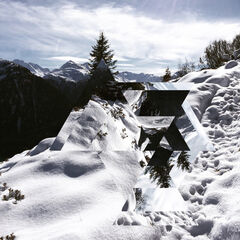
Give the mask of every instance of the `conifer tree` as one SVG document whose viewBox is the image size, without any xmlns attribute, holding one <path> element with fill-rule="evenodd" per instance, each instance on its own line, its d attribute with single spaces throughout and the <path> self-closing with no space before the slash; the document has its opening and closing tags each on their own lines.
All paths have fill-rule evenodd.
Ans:
<svg viewBox="0 0 240 240">
<path fill-rule="evenodd" d="M 190 164 L 188 160 L 189 158 L 189 154 L 185 151 L 183 151 L 179 156 L 178 160 L 177 161 L 177 167 L 182 169 L 183 170 L 189 170 L 190 166 Z"/>
<path fill-rule="evenodd" d="M 240 34 L 238 34 L 238 36 L 237 34 L 233 40 L 232 45 L 232 46 L 234 50 L 236 50 L 240 49 Z"/>
<path fill-rule="evenodd" d="M 171 178 L 170 176 L 170 172 L 173 166 L 169 164 L 171 163 L 168 161 L 165 165 L 159 166 L 148 166 L 146 167 L 144 172 L 145 174 L 149 173 L 150 178 L 154 184 L 155 182 L 159 187 L 163 188 L 167 188 L 170 187 L 170 182 Z"/>
<path fill-rule="evenodd" d="M 167 82 L 171 80 L 171 73 L 169 67 L 167 67 L 165 74 L 163 77 L 163 82 Z"/>
<path fill-rule="evenodd" d="M 223 65 L 225 61 L 224 60 L 223 56 L 224 54 L 228 54 L 230 57 L 232 54 L 232 44 L 228 42 L 225 40 L 215 40 L 215 41 L 208 45 L 205 50 L 204 55 L 205 53 L 204 57 L 209 68 L 215 69 Z"/>
<path fill-rule="evenodd" d="M 109 50 L 110 46 L 107 39 L 106 38 L 103 33 L 104 32 L 101 32 L 98 39 L 97 40 L 96 44 L 93 46 L 92 45 L 92 50 L 90 54 L 91 58 L 89 59 L 90 63 L 89 64 L 91 76 L 95 70 L 102 59 L 103 59 L 110 70 L 111 70 L 112 74 L 117 74 L 119 73 L 113 70 L 116 68 L 116 65 L 115 65 L 117 61 L 113 59 L 114 53 L 113 55 L 113 50 Z"/>
</svg>

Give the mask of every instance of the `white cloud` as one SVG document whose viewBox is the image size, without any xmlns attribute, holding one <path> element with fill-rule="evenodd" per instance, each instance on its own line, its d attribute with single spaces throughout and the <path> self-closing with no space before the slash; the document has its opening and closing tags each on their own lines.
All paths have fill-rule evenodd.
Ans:
<svg viewBox="0 0 240 240">
<path fill-rule="evenodd" d="M 118 63 L 118 66 L 123 67 L 134 67 L 136 65 L 132 64 L 122 63 Z"/>
<path fill-rule="evenodd" d="M 83 63 L 88 61 L 88 59 L 87 58 L 83 58 L 68 56 L 53 56 L 55 57 L 42 58 L 44 59 L 54 61 L 67 61 L 71 60 L 77 63 Z"/>
<path fill-rule="evenodd" d="M 168 22 L 159 16 L 159 19 L 154 19 L 140 14 L 130 7 L 115 8 L 110 5 L 105 5 L 95 9 L 81 8 L 73 4 L 69 4 L 61 6 L 44 7 L 42 6 L 28 6 L 22 3 L 11 1 L 0 0 L 0 27 L 1 31 L 0 35 L 2 48 L 10 47 L 27 54 L 30 52 L 36 60 L 38 53 L 41 58 L 46 57 L 56 61 L 72 56 L 71 59 L 76 58 L 81 60 L 88 58 L 91 48 L 100 31 L 103 30 L 109 40 L 118 60 L 136 64 L 134 59 L 142 60 L 140 67 L 150 70 L 154 60 L 161 66 L 161 62 L 178 62 L 186 57 L 191 58 L 197 58 L 208 44 L 215 39 L 222 38 L 229 40 L 240 31 L 240 22 L 209 22 L 197 19 L 192 14 L 182 21 Z"/>
</svg>

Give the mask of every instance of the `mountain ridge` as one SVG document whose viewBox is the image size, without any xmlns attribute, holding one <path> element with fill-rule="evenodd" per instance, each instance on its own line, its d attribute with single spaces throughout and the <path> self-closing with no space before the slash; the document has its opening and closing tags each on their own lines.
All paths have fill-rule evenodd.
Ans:
<svg viewBox="0 0 240 240">
<path fill-rule="evenodd" d="M 33 74 L 38 75 L 39 73 L 39 76 L 44 77 L 51 75 L 58 76 L 65 78 L 69 81 L 79 81 L 84 80 L 86 79 L 88 74 L 89 74 L 89 67 L 87 62 L 85 63 L 80 64 L 70 60 L 66 62 L 58 68 L 52 69 L 54 70 L 50 70 L 47 68 L 42 68 L 40 65 L 32 63 L 27 63 L 22 60 L 16 59 L 15 58 L 14 62 L 20 65 L 29 69 Z M 137 81 L 141 82 L 148 81 L 152 82 L 161 81 L 163 77 L 152 74 L 140 73 L 136 73 L 128 71 L 122 71 L 121 73 L 120 71 L 116 80 L 129 82 L 130 81 Z M 72 76 L 71 77 L 71 72 L 68 71 L 71 69 L 74 71 Z M 78 70 L 78 72 L 79 76 L 76 75 L 76 70 Z"/>
</svg>

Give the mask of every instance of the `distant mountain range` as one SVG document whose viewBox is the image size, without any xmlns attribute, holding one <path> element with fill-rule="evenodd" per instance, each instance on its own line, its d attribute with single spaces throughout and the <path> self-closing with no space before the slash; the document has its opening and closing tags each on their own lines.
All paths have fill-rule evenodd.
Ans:
<svg viewBox="0 0 240 240">
<path fill-rule="evenodd" d="M 29 63 L 24 62 L 23 60 L 16 59 L 12 61 L 14 62 L 14 63 L 22 66 L 28 69 L 34 74 L 40 77 L 42 77 L 50 72 L 51 71 L 47 68 L 43 68 L 37 64 L 29 62 Z"/>
<path fill-rule="evenodd" d="M 47 78 L 51 77 L 55 78 L 59 77 L 63 78 L 67 81 L 77 82 L 88 79 L 89 69 L 88 63 L 78 64 L 71 60 L 68 61 L 64 64 L 58 69 L 50 70 L 47 68 L 43 68 L 37 64 L 33 63 L 27 63 L 21 60 L 15 59 L 13 62 L 22 66 L 28 69 L 34 74 L 38 76 Z M 157 82 L 162 80 L 162 78 L 163 77 L 152 74 L 139 73 L 135 73 L 127 71 L 124 71 L 119 73 L 116 79 L 117 81 L 132 82 L 142 82 L 146 81 L 153 82 Z"/>
<path fill-rule="evenodd" d="M 34 75 L 47 79 L 49 83 L 53 86 L 58 88 L 68 99 L 73 105 L 81 94 L 84 88 L 89 77 L 89 68 L 88 63 L 79 64 L 71 60 L 68 61 L 59 68 L 57 69 L 49 70 L 48 68 L 44 68 L 34 63 L 27 63 L 16 58 L 13 62 L 26 68 L 31 71 Z M 125 71 L 126 72 L 121 72 L 115 77 L 116 81 L 123 82 L 157 82 L 162 81 L 162 77 L 151 74 L 136 73 Z"/>
</svg>

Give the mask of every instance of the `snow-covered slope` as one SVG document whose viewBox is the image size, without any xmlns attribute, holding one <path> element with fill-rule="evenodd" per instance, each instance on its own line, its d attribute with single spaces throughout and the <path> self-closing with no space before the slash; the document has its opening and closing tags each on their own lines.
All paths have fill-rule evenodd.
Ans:
<svg viewBox="0 0 240 240">
<path fill-rule="evenodd" d="M 140 166 L 135 159 L 139 159 L 140 152 L 134 151 L 135 147 L 133 141 L 140 131 L 130 110 L 124 109 L 122 114 L 111 117 L 114 110 L 123 106 L 117 104 L 112 106 L 100 101 L 91 101 L 84 111 L 72 112 L 68 120 L 57 138 L 44 140 L 35 148 L 29 152 L 25 152 L 12 158 L 9 162 L 1 165 L 1 184 L 6 182 L 9 187 L 20 190 L 25 195 L 24 199 L 16 204 L 12 201 L 1 201 L 0 208 L 1 215 L 0 224 L 1 233 L 5 235 L 9 232 L 14 232 L 23 239 L 39 239 L 43 238 L 52 239 L 74 239 L 81 235 L 81 239 L 90 239 L 97 226 L 102 227 L 111 226 L 121 210 L 130 189 L 136 179 Z M 123 150 L 116 152 L 99 152 L 102 146 L 113 149 Z M 2 185 L 1 190 L 1 198 L 9 191 Z M 123 127 L 128 137 L 122 138 Z M 18 225 L 20 215 L 22 220 Z M 65 144 L 61 149 L 61 143 Z M 48 149 L 52 144 L 51 151 Z"/>
<path fill-rule="evenodd" d="M 27 63 L 22 60 L 16 59 L 14 59 L 13 62 L 28 69 L 34 74 L 37 76 L 42 77 L 50 72 L 50 70 L 48 68 L 44 68 L 38 65 L 39 64 L 31 63 L 32 62 Z"/>
<path fill-rule="evenodd" d="M 14 232 L 18 239 L 119 239 L 173 239 L 198 240 L 209 239 L 218 240 L 227 239 L 231 240 L 240 239 L 240 192 L 239 188 L 240 180 L 239 168 L 240 146 L 239 138 L 240 134 L 240 62 L 231 61 L 224 66 L 216 70 L 205 70 L 186 75 L 179 81 L 183 84 L 188 83 L 194 83 L 194 87 L 187 99 L 214 145 L 215 151 L 203 152 L 198 155 L 179 187 L 188 210 L 187 212 L 146 212 L 142 215 L 130 212 L 120 213 L 125 200 L 141 169 L 138 163 L 143 157 L 142 152 L 137 150 L 136 142 L 140 133 L 139 122 L 133 113 L 131 108 L 124 104 L 107 102 L 96 98 L 90 102 L 85 109 L 72 112 L 56 138 L 46 139 L 33 149 L 14 156 L 7 162 L 0 164 L 0 184 L 7 183 L 0 188 L 1 198 L 9 193 L 7 188 L 20 189 L 25 198 L 15 204 L 12 198 L 8 201 L 0 201 L 0 232 L 3 236 Z M 184 117 L 179 122 L 180 130 L 190 144 L 192 137 L 191 133 L 192 129 Z M 137 226 L 122 226 L 124 225 L 139 225 Z"/>
</svg>

